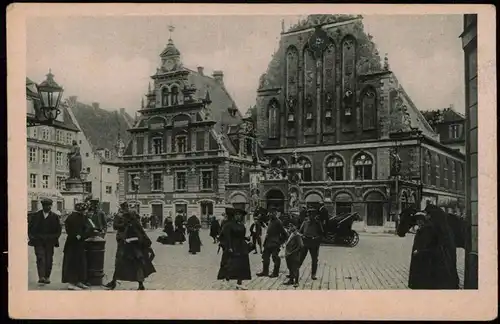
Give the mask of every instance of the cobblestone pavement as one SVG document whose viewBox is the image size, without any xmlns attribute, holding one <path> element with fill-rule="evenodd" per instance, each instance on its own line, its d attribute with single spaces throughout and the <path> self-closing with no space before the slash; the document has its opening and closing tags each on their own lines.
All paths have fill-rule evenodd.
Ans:
<svg viewBox="0 0 500 324">
<path fill-rule="evenodd" d="M 300 284 L 298 289 L 312 290 L 337 289 L 343 290 L 358 289 L 370 290 L 377 289 L 407 289 L 407 281 L 413 235 L 402 238 L 389 234 L 374 234 L 360 233 L 360 243 L 354 248 L 331 246 L 322 246 L 320 250 L 319 267 L 316 281 L 311 280 L 311 264 L 309 255 L 300 270 Z M 203 244 L 201 253 L 196 255 L 189 254 L 187 244 L 171 246 L 158 244 L 155 239 L 162 233 L 158 230 L 148 232 L 154 242 L 153 246 L 156 256 L 153 262 L 157 271 L 145 281 L 146 289 L 165 290 L 212 290 L 233 289 L 234 286 L 228 286 L 220 281 L 215 280 L 219 267 L 220 257 L 217 253 L 217 246 L 208 235 L 208 230 L 202 230 L 200 234 Z M 244 283 L 250 290 L 273 290 L 296 289 L 282 284 L 286 279 L 287 269 L 283 259 L 279 278 L 256 277 L 255 273 L 261 270 L 261 254 L 250 254 L 253 279 Z M 29 290 L 41 290 L 66 289 L 66 285 L 61 283 L 62 247 L 65 240 L 64 234 L 61 238 L 61 248 L 56 249 L 52 277 L 52 284 L 40 287 L 37 284 L 36 264 L 33 249 L 29 249 Z M 105 283 L 112 277 L 116 242 L 114 233 L 108 233 L 106 239 L 105 266 Z M 457 249 L 457 265 L 461 282 L 463 283 L 464 249 Z M 137 289 L 137 283 L 120 282 L 116 290 L 126 290 Z M 93 287 L 95 291 L 103 288 Z"/>
</svg>

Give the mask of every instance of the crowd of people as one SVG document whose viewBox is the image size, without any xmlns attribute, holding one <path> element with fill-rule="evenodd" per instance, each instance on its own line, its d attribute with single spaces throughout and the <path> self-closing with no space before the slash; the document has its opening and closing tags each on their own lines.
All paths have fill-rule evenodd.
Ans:
<svg viewBox="0 0 500 324">
<path fill-rule="evenodd" d="M 214 216 L 209 220 L 211 237 L 222 253 L 217 278 L 231 287 L 231 281 L 236 281 L 236 289 L 247 290 L 242 281 L 252 280 L 249 253 L 262 254 L 262 269 L 255 276 L 277 278 L 281 265 L 281 258 L 285 259 L 289 273 L 285 285 L 299 286 L 300 268 L 309 253 L 312 262 L 311 279 L 316 280 L 321 242 L 325 234 L 325 218 L 329 215 L 323 204 L 317 208 L 302 209 L 299 215 L 285 217 L 274 207 L 264 213 L 255 212 L 248 236 L 245 224 L 246 211 L 228 205 L 220 222 Z M 449 226 L 442 222 L 432 228 L 430 219 L 440 219 L 444 212 L 434 206 L 428 206 L 423 212 L 405 211 L 398 226 L 398 235 L 402 236 L 415 224 L 406 220 L 420 216 L 412 254 L 409 283 L 410 288 L 417 289 L 423 285 L 428 289 L 441 289 L 443 282 L 451 282 L 448 288 L 458 286 L 457 279 L 455 245 Z M 152 262 L 155 256 L 151 241 L 146 232 L 136 208 L 130 208 L 129 202 L 121 202 L 119 211 L 113 219 L 113 228 L 116 232 L 117 249 L 112 280 L 103 286 L 107 289 L 114 290 L 118 281 L 138 282 L 138 290 L 145 290 L 144 280 L 156 271 Z M 105 215 L 98 207 L 99 200 L 96 199 L 76 204 L 75 209 L 64 221 L 67 236 L 63 251 L 62 282 L 67 283 L 70 290 L 89 289 L 85 240 L 91 237 L 104 237 L 108 226 Z M 58 215 L 51 211 L 52 203 L 51 199 L 43 199 L 42 210 L 31 215 L 28 221 L 29 245 L 34 247 L 40 285 L 50 284 L 54 250 L 59 244 L 62 228 Z M 201 227 L 200 219 L 194 214 L 188 218 L 179 213 L 173 220 L 171 216 L 166 218 L 162 234 L 157 241 L 162 244 L 173 245 L 188 242 L 190 255 L 200 253 L 202 244 L 199 234 Z M 429 277 L 436 276 L 436 269 L 445 267 L 446 272 L 440 271 L 440 284 Z M 443 273 L 450 275 L 443 279 Z M 271 272 L 271 259 L 274 266 Z"/>
</svg>

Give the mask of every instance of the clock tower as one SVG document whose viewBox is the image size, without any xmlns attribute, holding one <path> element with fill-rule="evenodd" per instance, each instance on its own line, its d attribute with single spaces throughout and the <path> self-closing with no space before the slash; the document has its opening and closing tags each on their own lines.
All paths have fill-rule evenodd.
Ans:
<svg viewBox="0 0 500 324">
<path fill-rule="evenodd" d="M 161 69 L 162 69 L 167 72 L 169 72 L 177 70 L 181 67 L 180 54 L 179 50 L 176 48 L 171 38 L 170 38 L 166 47 L 162 52 L 160 55 L 161 60 L 162 64 Z"/>
</svg>

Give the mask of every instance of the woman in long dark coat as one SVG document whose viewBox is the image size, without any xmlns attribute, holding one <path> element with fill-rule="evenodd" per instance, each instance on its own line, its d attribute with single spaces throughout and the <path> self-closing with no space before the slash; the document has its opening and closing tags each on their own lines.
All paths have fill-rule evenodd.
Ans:
<svg viewBox="0 0 500 324">
<path fill-rule="evenodd" d="M 117 251 L 115 265 L 115 271 L 112 281 L 106 285 L 107 288 L 112 289 L 116 288 L 116 281 L 125 281 L 138 282 L 138 290 L 145 290 L 144 281 L 150 274 L 157 272 L 152 262 L 154 254 L 151 248 L 152 243 L 141 225 L 139 217 L 135 212 L 126 210 L 115 220 L 114 227 L 117 231 Z"/>
<path fill-rule="evenodd" d="M 201 223 L 197 216 L 193 215 L 187 220 L 188 243 L 189 245 L 189 253 L 193 254 L 193 255 L 199 252 L 201 252 L 201 241 L 199 235 L 199 231 L 201 227 Z"/>
<path fill-rule="evenodd" d="M 175 218 L 174 224 L 175 226 L 175 230 L 176 242 L 180 242 L 182 245 L 186 240 L 185 235 L 184 220 L 183 216 L 179 214 Z"/>
<path fill-rule="evenodd" d="M 87 261 L 85 249 L 85 240 L 93 235 L 93 230 L 91 225 L 85 212 L 86 207 L 84 203 L 80 203 L 75 206 L 75 211 L 68 216 L 65 221 L 65 226 L 67 237 L 64 247 L 64 252 L 62 270 L 62 283 L 68 283 L 68 290 L 75 290 L 88 289 L 89 287 L 84 284 L 87 280 Z"/>
<path fill-rule="evenodd" d="M 409 275 L 408 285 L 410 289 L 435 289 L 439 290 L 448 289 L 459 289 L 459 279 L 456 267 L 456 246 L 452 231 L 447 221 L 447 214 L 438 207 L 433 205 L 428 205 L 423 213 L 419 212 L 416 215 L 419 228 L 415 236 L 412 251 Z M 398 230 L 398 234 L 402 236 L 399 230 L 406 222 L 406 218 L 402 215 Z"/>
<path fill-rule="evenodd" d="M 221 227 L 216 217 L 213 217 L 211 221 L 210 228 L 210 237 L 214 238 L 213 239 L 213 244 L 217 243 L 217 239 L 220 233 Z"/>
<path fill-rule="evenodd" d="M 160 236 L 157 241 L 162 244 L 173 245 L 175 245 L 175 241 L 176 241 L 174 229 L 173 222 L 171 217 L 167 217 L 163 232 L 166 234 Z"/>
<path fill-rule="evenodd" d="M 236 289 L 246 290 L 247 288 L 242 285 L 243 280 L 251 280 L 251 275 L 249 257 L 249 245 L 246 236 L 246 229 L 242 222 L 245 212 L 241 210 L 237 210 L 233 208 L 226 208 L 226 212 L 227 220 L 222 229 L 219 237 L 219 241 L 223 251 L 221 259 L 220 267 L 217 278 L 219 280 L 224 280 L 228 282 L 231 280 L 237 280 L 237 284 Z"/>
</svg>

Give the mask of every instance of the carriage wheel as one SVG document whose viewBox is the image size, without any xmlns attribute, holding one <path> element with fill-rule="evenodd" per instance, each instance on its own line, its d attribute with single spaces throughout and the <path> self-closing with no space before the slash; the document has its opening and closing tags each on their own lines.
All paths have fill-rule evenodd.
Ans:
<svg viewBox="0 0 500 324">
<path fill-rule="evenodd" d="M 353 229 L 352 234 L 352 235 L 349 246 L 352 247 L 356 246 L 359 242 L 359 234 L 355 231 Z"/>
</svg>

